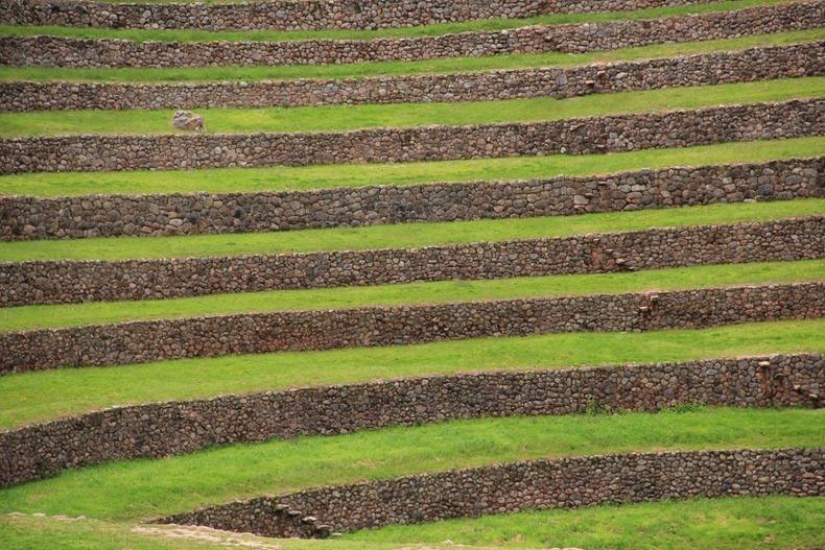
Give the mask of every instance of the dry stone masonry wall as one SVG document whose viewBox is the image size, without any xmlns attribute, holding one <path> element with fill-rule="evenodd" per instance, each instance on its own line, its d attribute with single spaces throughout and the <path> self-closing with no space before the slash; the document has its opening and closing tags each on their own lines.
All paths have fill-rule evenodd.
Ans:
<svg viewBox="0 0 825 550">
<path fill-rule="evenodd" d="M 470 126 L 441 126 L 360 130 L 338 133 L 280 133 L 191 135 L 119 136 L 84 135 L 61 137 L 31 137 L 0 140 L 0 173 L 30 172 L 217 168 L 239 166 L 303 165 L 353 163 L 405 162 L 540 155 L 558 153 L 578 154 L 698 145 L 725 142 L 825 134 L 825 100 L 817 98 L 774 103 L 762 103 L 660 113 L 621 115 L 518 124 L 519 123 Z"/>
<path fill-rule="evenodd" d="M 534 0 L 521 1 L 495 0 L 480 2 L 469 0 L 437 0 L 396 2 L 349 0 L 266 1 L 243 3 L 116 3 L 67 0 L 4 0 L 0 5 L 0 23 L 23 25 L 54 25 L 111 28 L 197 28 L 211 30 L 277 29 L 284 30 L 335 28 L 350 29 L 367 29 L 424 25 L 490 18 L 527 18 L 543 14 L 631 10 L 655 7 L 703 4 L 708 0 Z"/>
<path fill-rule="evenodd" d="M 629 271 L 694 265 L 825 258 L 825 215 L 805 218 L 761 223 L 664 229 L 503 242 L 490 242 L 412 249 L 390 249 L 299 254 L 103 262 L 99 261 L 46 261 L 0 264 L 0 287 L 5 289 L 0 302 L 4 306 L 112 300 L 158 299 L 219 293 L 344 286 L 357 286 L 421 281 L 490 279 L 561 274 Z"/>
<path fill-rule="evenodd" d="M 607 455 L 528 461 L 329 487 L 274 497 L 265 497 L 206 508 L 165 518 L 157 522 L 196 525 L 273 536 L 323 537 L 330 533 L 402 524 L 413 524 L 444 519 L 516 512 L 529 509 L 574 508 L 603 504 L 632 503 L 705 497 L 786 495 L 812 497 L 825 495 L 825 448 L 806 449 L 698 451 Z M 303 517 L 311 517 L 313 529 L 300 529 Z"/>
<path fill-rule="evenodd" d="M 650 365 L 431 377 L 117 408 L 0 433 L 0 487 L 50 476 L 63 470 L 112 460 L 180 454 L 216 445 L 486 416 L 582 413 L 595 405 L 604 410 L 654 410 L 683 403 L 744 406 L 822 406 L 825 371 L 822 355 L 797 355 Z M 0 374 L 72 366 L 127 364 L 170 358 L 426 342 L 446 339 L 572 331 L 633 331 L 702 327 L 738 322 L 821 317 L 825 311 L 825 282 L 327 311 L 298 311 L 153 321 L 0 334 Z M 823 196 L 822 158 L 757 166 L 667 170 L 587 179 L 330 190 L 305 193 L 3 199 L 3 240 L 106 235 L 190 234 L 644 208 L 696 203 Z M 825 217 L 798 220 L 423 249 L 172 261 L 3 264 L 4 305 L 96 299 L 159 297 L 257 289 L 633 269 L 712 262 L 821 257 Z M 825 496 L 825 449 L 638 454 L 524 462 L 327 488 L 203 509 L 163 520 L 283 536 L 324 537 L 331 532 L 526 509 L 731 495 Z M 344 134 L 280 134 L 179 136 L 87 136 L 0 140 L 0 172 L 161 169 L 406 161 L 614 151 L 825 134 L 825 101 L 804 100 L 660 114 L 618 116 L 543 123 L 357 131 Z M 7 110 L 154 106 L 227 104 L 250 99 L 280 105 L 553 97 L 678 85 L 822 74 L 823 43 L 800 46 L 590 67 L 335 82 L 307 81 L 168 86 L 15 83 L 2 86 L 2 93 L 15 95 Z M 49 37 L 0 39 L 0 65 L 157 66 L 308 64 L 547 51 L 574 52 L 818 27 L 825 21 L 825 1 L 817 1 L 643 22 L 627 21 L 395 40 L 220 44 L 189 44 L 80 41 Z M 300 1 L 236 5 L 106 4 L 60 0 L 9 0 L 0 7 L 1 22 L 156 28 L 352 28 L 398 26 L 485 17 L 524 17 L 538 13 L 639 8 L 650 5 L 689 5 L 692 0 L 483 3 L 426 0 L 412 4 Z M 232 270 L 246 273 L 243 282 L 226 276 Z M 336 192 L 352 195 L 334 206 Z"/>
<path fill-rule="evenodd" d="M 213 194 L 116 195 L 43 198 L 24 196 L 0 197 L 0 240 L 129 236 L 185 235 L 268 231 L 413 222 L 439 222 L 485 218 L 531 217 L 740 202 L 752 200 L 782 200 L 825 196 L 825 157 L 809 159 L 793 159 L 751 164 L 669 168 L 574 178 L 563 176 L 544 180 L 429 184 L 409 186 L 377 186 L 309 191 Z"/>
<path fill-rule="evenodd" d="M 409 426 L 455 419 L 495 416 L 581 414 L 595 406 L 602 410 L 653 411 L 680 404 L 703 403 L 710 406 L 766 407 L 783 406 L 821 407 L 825 388 L 825 359 L 822 355 L 800 354 L 736 359 L 717 359 L 676 363 L 595 367 L 521 372 L 495 372 L 414 378 L 352 385 L 308 388 L 202 400 L 120 407 L 0 433 L 0 487 L 54 475 L 63 470 L 109 461 L 184 454 L 211 446 L 303 436 L 340 434 L 399 425 Z"/>
<path fill-rule="evenodd" d="M 796 77 L 825 75 L 825 42 L 763 48 L 662 59 L 560 68 L 521 69 L 444 75 L 390 76 L 376 78 L 333 80 L 283 80 L 277 81 L 156 84 L 0 81 L 0 110 L 21 112 L 39 110 L 76 109 L 162 109 L 228 107 L 304 106 L 338 104 L 387 104 L 391 103 L 485 101 L 543 97 L 565 98 L 590 94 L 741 82 Z"/>
<path fill-rule="evenodd" d="M 420 343 L 456 339 L 587 331 L 638 331 L 706 327 L 733 323 L 791 319 L 810 319 L 825 316 L 825 281 L 776 285 L 746 286 L 675 291 L 517 299 L 513 300 L 328 310 L 286 311 L 189 318 L 0 333 L 0 374 L 77 366 L 100 366 L 136 363 L 188 357 L 202 357 L 282 351 L 321 350 L 357 346 L 380 346 Z"/>
<path fill-rule="evenodd" d="M 0 65 L 63 67 L 169 67 L 309 65 L 396 61 L 515 54 L 531 54 L 551 51 L 577 53 L 665 43 L 717 39 L 820 27 L 825 19 L 825 0 L 765 6 L 733 11 L 638 21 L 612 21 L 589 24 L 554 26 L 529 26 L 505 31 L 457 33 L 435 37 L 395 38 L 367 40 L 318 40 L 279 42 L 138 42 L 108 39 L 91 40 L 46 36 L 24 37 L 0 37 Z"/>
</svg>

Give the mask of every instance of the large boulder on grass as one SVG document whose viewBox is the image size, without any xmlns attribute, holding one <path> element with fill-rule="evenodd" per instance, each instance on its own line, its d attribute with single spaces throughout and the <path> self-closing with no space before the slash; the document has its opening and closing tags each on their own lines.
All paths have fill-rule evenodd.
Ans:
<svg viewBox="0 0 825 550">
<path fill-rule="evenodd" d="M 203 117 L 188 111 L 176 111 L 172 119 L 172 125 L 177 129 L 187 131 L 201 131 L 205 130 L 204 121 Z"/>
</svg>

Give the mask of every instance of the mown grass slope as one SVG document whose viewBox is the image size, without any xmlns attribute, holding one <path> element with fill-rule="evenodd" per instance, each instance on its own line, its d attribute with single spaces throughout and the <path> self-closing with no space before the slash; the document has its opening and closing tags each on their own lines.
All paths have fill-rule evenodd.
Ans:
<svg viewBox="0 0 825 550">
<path fill-rule="evenodd" d="M 219 548 L 233 538 L 265 548 L 333 550 L 455 548 L 454 543 L 501 548 L 577 546 L 583 548 L 812 548 L 824 545 L 825 498 L 743 498 L 600 507 L 586 510 L 533 512 L 360 532 L 330 541 L 281 541 L 192 530 L 171 534 L 169 528 L 140 526 L 136 522 L 213 503 L 325 485 L 532 458 L 683 449 L 817 447 L 825 445 L 825 415 L 818 410 L 709 408 L 690 403 L 656 414 L 622 413 L 540 418 L 485 419 L 217 448 L 170 458 L 113 463 L 72 471 L 54 478 L 0 490 L 0 548 Z M 747 324 L 706 329 L 619 334 L 560 334 L 519 338 L 491 338 L 421 345 L 189 359 L 112 367 L 69 369 L 0 376 L 0 429 L 9 429 L 118 405 L 207 398 L 221 395 L 458 372 L 573 368 L 581 366 L 799 352 L 825 352 L 825 318 L 813 320 Z M 434 163 L 118 173 L 0 175 L 0 194 L 37 197 L 124 193 L 303 191 L 312 189 L 543 178 L 657 168 L 818 157 L 825 153 L 825 136 L 600 155 L 475 160 Z M 825 213 L 823 199 L 562 217 L 419 224 L 274 233 L 164 238 L 130 238 L 0 243 L 0 261 L 79 259 L 106 260 L 396 248 L 777 219 Z M 4 331 L 280 309 L 313 309 L 694 287 L 825 279 L 825 260 L 643 271 L 638 273 L 429 283 L 321 290 L 238 294 L 188 299 L 0 308 L 0 329 Z M 545 99 L 455 104 L 380 105 L 278 109 L 203 109 L 210 132 L 341 131 L 359 128 L 534 121 L 825 96 L 825 78 L 810 77 L 777 81 L 625 93 L 560 100 Z M 355 78 L 396 74 L 430 74 L 655 58 L 824 40 L 824 29 L 715 41 L 661 45 L 587 54 L 545 54 L 395 63 L 292 67 L 164 69 L 85 69 L 0 68 L 0 80 L 86 80 L 120 82 L 170 82 L 299 78 Z M 282 40 L 432 36 L 461 31 L 501 30 L 529 24 L 559 24 L 647 18 L 775 4 L 779 0 L 742 0 L 608 14 L 572 14 L 511 21 L 479 21 L 418 28 L 356 31 L 209 33 L 205 31 L 126 31 L 0 26 L 0 37 L 43 34 L 91 38 L 116 37 L 134 40 Z M 169 133 L 169 111 L 0 113 L 0 137 L 89 133 Z M 92 518 L 76 521 L 54 519 L 63 515 Z"/>
</svg>

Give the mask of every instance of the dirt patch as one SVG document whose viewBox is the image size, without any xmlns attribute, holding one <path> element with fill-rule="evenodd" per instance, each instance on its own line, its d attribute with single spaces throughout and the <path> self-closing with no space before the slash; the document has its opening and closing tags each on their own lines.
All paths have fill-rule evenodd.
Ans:
<svg viewBox="0 0 825 550">
<path fill-rule="evenodd" d="M 264 542 L 252 535 L 233 533 L 204 527 L 184 526 L 174 526 L 137 526 L 131 529 L 132 532 L 175 538 L 200 540 L 233 548 L 247 548 L 265 550 L 282 550 L 283 546 Z"/>
</svg>

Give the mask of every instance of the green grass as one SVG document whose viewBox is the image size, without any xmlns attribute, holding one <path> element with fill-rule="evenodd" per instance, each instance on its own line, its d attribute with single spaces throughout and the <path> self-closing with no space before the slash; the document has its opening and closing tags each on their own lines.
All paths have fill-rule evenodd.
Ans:
<svg viewBox="0 0 825 550">
<path fill-rule="evenodd" d="M 312 229 L 296 231 L 150 238 L 136 237 L 22 241 L 0 243 L 0 262 L 18 262 L 32 260 L 103 260 L 110 261 L 130 259 L 206 257 L 236 255 L 322 252 L 392 248 L 411 248 L 479 242 L 497 242 L 522 239 L 542 238 L 657 228 L 772 221 L 795 217 L 825 214 L 825 199 L 801 199 L 777 202 L 719 204 L 691 207 L 602 213 L 571 216 L 557 216 L 434 223 L 383 225 L 355 228 Z"/>
<path fill-rule="evenodd" d="M 213 450 L 184 457 L 113 464 L 70 473 L 51 480 L 0 491 L 0 510 L 95 516 L 103 519 L 132 520 L 186 510 L 201 504 L 307 487 L 533 457 L 679 448 L 822 446 L 825 418 L 821 411 L 751 411 L 722 409 L 662 414 L 495 420 L 363 433 L 339 438 L 313 438 Z M 410 346 L 181 360 L 101 369 L 69 369 L 0 377 L 0 427 L 8 428 L 119 404 L 208 397 L 220 394 L 487 369 L 548 368 L 633 361 L 658 361 L 773 352 L 824 351 L 825 318 L 815 321 L 749 324 L 698 331 L 670 331 L 639 334 L 567 334 L 520 338 L 495 338 Z M 730 499 L 521 514 L 358 534 L 334 541 L 276 541 L 283 549 L 417 548 L 408 541 L 421 540 L 427 549 L 455 547 L 438 541 L 519 547 L 571 545 L 586 548 L 780 548 L 821 546 L 825 541 L 816 526 L 825 522 L 824 499 Z M 693 165 L 818 156 L 825 152 L 825 137 L 610 155 L 383 165 L 90 174 L 31 174 L 0 177 L 0 193 L 50 196 L 126 192 L 306 190 L 314 188 L 545 177 L 561 173 L 579 175 L 683 164 Z M 690 223 L 701 210 L 702 224 L 822 213 L 822 200 L 623 215 L 405 226 L 366 229 L 165 239 L 104 239 L 0 245 L 0 258 L 17 259 L 68 257 L 97 258 L 184 256 L 313 250 L 312 239 L 322 238 L 327 250 L 404 246 L 550 235 Z M 666 45 L 580 55 L 550 54 L 346 66 L 93 70 L 0 67 L 0 80 L 203 81 L 438 73 L 651 58 L 825 39 L 825 28 L 816 30 L 702 43 Z M 0 548 L 206 548 L 214 545 L 131 532 L 131 526 L 93 520 L 74 522 L 0 516 Z M 430 110 L 422 104 L 407 111 L 305 110 L 205 111 L 210 131 L 287 131 L 361 127 L 445 122 L 459 106 Z M 457 31 L 508 28 L 526 21 L 483 21 L 464 24 L 365 32 L 251 33 L 214 34 L 116 31 L 117 36 L 135 39 L 251 39 L 354 38 L 440 34 Z M 168 132 L 169 111 L 118 112 L 116 124 L 81 114 L 78 121 L 60 122 L 0 119 L 0 129 L 24 135 L 39 123 L 45 132 L 87 132 L 94 124 L 136 132 Z M 505 105 L 498 120 L 532 120 L 580 110 L 577 101 Z M 485 298 L 510 289 L 480 289 L 474 284 L 436 290 L 434 299 L 454 299 L 459 291 Z M 825 79 L 795 81 L 790 96 L 823 95 Z M 657 109 L 683 105 L 676 96 L 653 105 L 649 98 L 616 106 L 621 109 Z M 231 303 L 256 305 L 261 295 L 239 295 L 202 307 L 210 314 Z M 715 3 L 668 11 L 687 13 L 777 2 Z M 781 276 L 823 278 L 825 263 L 815 262 Z M 720 103 L 699 90 L 682 90 L 682 100 Z M 320 299 L 308 293 L 285 304 L 324 306 Z M 603 291 L 612 284 L 600 279 L 580 288 Z M 103 320 L 100 311 L 80 315 L 81 323 Z M 737 102 L 762 101 L 739 91 L 730 94 Z M 768 267 L 756 276 L 777 282 L 779 275 Z M 600 113 L 607 96 L 592 100 L 593 113 Z M 574 15 L 556 17 L 558 23 L 588 17 Z M 0 28 L 0 35 L 32 30 Z M 461 116 L 476 117 L 480 111 L 473 106 Z M 175 310 L 180 302 L 154 302 Z M 690 284 L 680 274 L 672 274 L 678 284 Z M 57 309 L 30 313 L 48 317 Z M 646 10 L 625 15 L 640 19 Z M 626 14 L 600 14 L 597 20 Z M 713 274 L 714 285 L 727 276 Z"/>
<path fill-rule="evenodd" d="M 825 498 L 804 499 L 789 497 L 701 499 L 632 505 L 603 506 L 589 509 L 535 511 L 470 519 L 459 519 L 413 526 L 394 526 L 346 535 L 339 541 L 363 544 L 366 549 L 375 543 L 402 544 L 412 541 L 431 544 L 449 540 L 458 545 L 493 545 L 497 548 L 575 547 L 591 550 L 698 550 L 784 549 L 821 547 L 825 541 L 821 527 L 825 524 Z"/>
<path fill-rule="evenodd" d="M 285 41 L 308 40 L 361 40 L 437 36 L 462 32 L 498 31 L 532 25 L 553 25 L 591 23 L 609 21 L 650 19 L 691 14 L 724 12 L 753 7 L 788 3 L 788 0 L 740 0 L 689 6 L 675 6 L 628 11 L 560 14 L 551 14 L 519 19 L 492 19 L 409 27 L 368 30 L 348 30 L 344 29 L 283 31 L 271 30 L 227 31 L 210 31 L 195 29 L 115 29 L 50 26 L 24 26 L 0 25 L 0 36 L 53 36 L 84 39 L 120 39 L 140 42 L 151 41 L 172 41 L 185 42 L 208 41 Z"/>
<path fill-rule="evenodd" d="M 650 415 L 591 416 L 477 421 L 217 449 L 189 456 L 104 465 L 0 492 L 0 510 L 93 516 L 126 521 L 190 509 L 198 505 L 328 483 L 338 483 L 525 458 L 641 450 L 822 445 L 825 421 L 822 411 L 752 411 L 720 409 Z M 228 393 L 488 369 L 548 368 L 633 361 L 658 361 L 773 352 L 824 351 L 825 318 L 815 321 L 749 324 L 698 331 L 670 331 L 639 334 L 567 334 L 520 338 L 494 338 L 411 346 L 182 360 L 100 369 L 69 369 L 0 377 L 0 427 L 8 428 L 118 404 L 199 398 Z M 417 548 L 410 541 L 423 541 L 426 549 L 455 547 L 442 541 L 511 547 L 654 548 L 781 548 L 821 546 L 825 541 L 817 526 L 825 522 L 825 499 L 730 499 L 521 514 L 361 533 L 333 541 L 268 541 L 287 549 Z M 90 174 L 32 174 L 0 177 L 0 193 L 50 196 L 124 192 L 305 190 L 313 188 L 544 177 L 560 173 L 579 175 L 682 164 L 707 164 L 818 156 L 825 152 L 825 137 L 612 155 L 382 165 Z M 96 258 L 184 256 L 313 250 L 312 239 L 322 238 L 327 250 L 403 246 L 549 235 L 693 223 L 699 210 L 704 224 L 822 213 L 822 200 L 661 212 L 585 217 L 484 222 L 177 239 L 116 239 L 0 245 L 0 258 Z M 582 55 L 549 54 L 346 66 L 170 69 L 81 70 L 1 67 L 0 80 L 214 81 L 436 73 L 640 59 L 825 39 L 825 29 L 702 43 L 656 46 Z M 131 525 L 91 520 L 74 522 L 0 516 L 0 548 L 208 548 L 216 545 L 131 532 Z M 414 124 L 448 120 L 457 106 L 431 111 L 416 105 L 403 114 L 396 105 L 385 112 L 306 110 L 206 111 L 209 131 L 293 131 L 351 127 L 345 119 L 352 116 L 356 125 Z M 508 28 L 526 21 L 486 21 L 464 24 L 368 32 L 249 33 L 214 34 L 116 31 L 117 36 L 138 39 L 277 39 L 434 35 L 457 31 Z M 97 121 L 106 129 L 120 124 L 130 132 L 168 132 L 169 111 L 118 113 L 118 122 Z M 570 112 L 578 112 L 577 100 L 561 103 L 507 104 L 500 120 L 546 118 L 573 104 Z M 0 128 L 24 135 L 39 124 L 48 132 L 87 132 L 93 120 L 81 115 L 78 121 L 51 125 L 48 119 L 13 123 L 0 116 Z M 434 299 L 453 299 L 459 291 L 485 298 L 510 291 L 461 286 L 436 290 Z M 777 3 L 773 0 L 714 4 L 666 10 L 673 14 Z M 823 95 L 825 79 L 810 80 L 787 96 Z M 652 105 L 649 98 L 625 104 L 620 109 L 674 108 L 676 97 Z M 823 277 L 825 263 L 814 262 L 783 276 Z M 201 311 L 260 301 L 260 295 L 238 295 Z M 684 101 L 721 102 L 694 89 L 682 91 Z M 321 306 L 326 303 L 308 293 L 286 304 Z M 582 287 L 601 291 L 613 284 L 600 279 Z M 738 102 L 761 101 L 738 91 L 730 95 Z M 757 275 L 775 282 L 780 276 L 768 268 Z M 553 16 L 559 23 L 593 16 Z M 31 29 L 0 28 L 0 33 L 29 33 Z M 591 101 L 598 114 L 607 95 Z M 99 323 L 101 311 L 81 318 Z M 479 117 L 474 105 L 461 116 Z M 678 284 L 690 284 L 680 274 L 672 274 Z M 154 303 L 175 309 L 178 301 Z M 626 14 L 598 14 L 600 20 Z M 51 316 L 52 308 L 31 315 Z M 713 274 L 715 285 L 727 276 Z"/>
<path fill-rule="evenodd" d="M 551 155 L 544 157 L 525 157 L 389 164 L 329 165 L 301 167 L 231 168 L 178 171 L 93 172 L 83 173 L 33 173 L 0 175 L 0 195 L 24 195 L 48 197 L 122 193 L 135 194 L 161 194 L 173 192 L 210 192 L 306 191 L 311 189 L 357 187 L 386 184 L 399 185 L 416 185 L 440 182 L 459 182 L 549 178 L 561 175 L 583 176 L 679 166 L 700 166 L 750 162 L 763 162 L 793 158 L 810 158 L 825 155 L 825 137 L 814 136 L 792 139 L 726 143 L 702 146 L 589 155 Z"/>
<path fill-rule="evenodd" d="M 387 528 L 372 532 L 365 531 L 331 540 L 268 539 L 244 534 L 223 534 L 208 530 L 208 535 L 219 539 L 195 538 L 180 538 L 181 528 L 173 526 L 140 526 L 96 520 L 66 521 L 59 518 L 0 515 L 0 546 L 22 550 L 39 550 L 46 548 L 61 550 L 124 550 L 167 550 L 224 549 L 233 542 L 268 544 L 283 550 L 442 550 L 482 550 L 489 547 L 467 546 L 464 540 L 497 540 L 496 548 L 526 548 L 542 546 L 546 548 L 561 545 L 599 550 L 741 550 L 745 549 L 782 550 L 822 546 L 823 537 L 817 525 L 825 524 L 825 498 L 745 497 L 663 502 L 564 510 L 535 512 L 442 522 L 413 527 Z M 378 539 L 395 540 L 402 536 L 417 540 L 428 538 L 432 542 L 418 543 L 407 540 L 392 542 L 373 542 Z"/>
<path fill-rule="evenodd" d="M 537 54 L 515 54 L 468 58 L 451 58 L 413 61 L 373 62 L 327 65 L 233 66 L 182 68 L 96 68 L 0 67 L 0 81 L 26 80 L 47 82 L 62 81 L 124 82 L 148 83 L 153 82 L 207 82 L 241 80 L 250 82 L 265 80 L 352 78 L 425 74 L 445 74 L 449 73 L 549 67 L 568 67 L 588 64 L 666 58 L 676 56 L 720 52 L 758 47 L 779 46 L 825 40 L 825 28 L 807 30 L 749 36 L 708 41 L 665 44 L 574 54 L 548 52 Z"/>
<path fill-rule="evenodd" d="M 410 127 L 432 125 L 464 125 L 548 121 L 572 118 L 618 114 L 658 112 L 677 109 L 694 109 L 729 104 L 738 104 L 825 97 L 825 77 L 808 77 L 746 83 L 628 92 L 563 99 L 545 98 L 448 104 L 351 105 L 288 108 L 232 109 L 205 109 L 197 111 L 205 117 L 207 129 L 215 133 L 277 132 L 328 132 L 387 127 Z M 138 110 L 116 111 L 82 110 L 21 113 L 0 113 L 0 137 L 84 134 L 160 134 L 177 132 L 169 123 L 175 110 Z"/>
<path fill-rule="evenodd" d="M 520 370 L 536 368 L 558 368 L 638 362 L 679 361 L 718 357 L 800 352 L 825 353 L 825 323 L 824 319 L 742 324 L 698 330 L 676 330 L 639 333 L 584 333 L 554 334 L 516 338 L 503 337 L 372 348 L 354 348 L 326 351 L 296 352 L 188 359 L 103 368 L 61 369 L 0 377 L 0 428 L 6 429 L 78 414 L 117 405 L 209 398 L 219 395 L 322 385 L 359 383 L 413 376 L 440 375 L 491 370 Z"/>
<path fill-rule="evenodd" d="M 218 294 L 196 297 L 138 301 L 92 302 L 76 304 L 40 305 L 0 308 L 0 332 L 68 327 L 137 321 L 242 313 L 300 310 L 321 310 L 364 307 L 403 306 L 489 300 L 498 300 L 606 293 L 638 292 L 653 289 L 661 291 L 731 285 L 777 284 L 825 279 L 825 259 L 804 261 L 714 265 L 629 272 L 466 281 L 459 280 L 349 287 Z"/>
<path fill-rule="evenodd" d="M 312 487 L 394 477 L 418 473 L 479 466 L 518 460 L 650 451 L 748 448 L 821 447 L 825 428 L 825 411 L 796 409 L 774 410 L 718 408 L 693 408 L 687 411 L 667 411 L 657 414 L 581 415 L 467 420 L 415 427 L 382 429 L 332 437 L 313 437 L 211 449 L 184 456 L 113 463 L 68 472 L 54 479 L 30 483 L 0 491 L 0 511 L 41 512 L 48 514 L 84 515 L 105 520 L 132 520 L 185 511 L 209 503 L 218 503 L 265 494 L 280 494 Z"/>
</svg>

